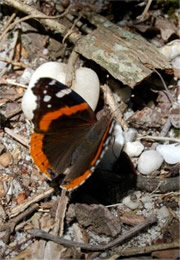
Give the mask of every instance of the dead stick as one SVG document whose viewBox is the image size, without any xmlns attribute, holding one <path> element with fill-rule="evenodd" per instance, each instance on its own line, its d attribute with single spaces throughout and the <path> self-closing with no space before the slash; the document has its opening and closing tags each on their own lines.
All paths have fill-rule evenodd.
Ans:
<svg viewBox="0 0 180 260">
<path fill-rule="evenodd" d="M 85 24 L 80 21 L 79 20 L 76 24 L 77 27 L 81 29 L 81 31 L 82 31 L 88 34 L 92 32 L 92 30 L 86 26 L 88 25 L 86 24 Z M 71 22 L 75 21 L 74 20 L 74 16 L 69 13 L 69 9 L 68 11 L 65 15 L 67 19 Z M 60 5 L 56 5 L 56 7 L 55 7 L 57 11 L 61 13 L 62 11 L 63 13 L 64 8 Z M 71 7 L 72 5 L 72 7 L 76 4 L 72 4 L 68 7 Z"/>
<path fill-rule="evenodd" d="M 12 130 L 9 128 L 5 127 L 4 129 L 7 134 L 17 141 L 23 145 L 27 148 L 29 148 L 29 140 L 27 138 L 16 133 Z"/>
<path fill-rule="evenodd" d="M 49 197 L 54 191 L 54 189 L 52 188 L 48 188 L 47 190 L 43 191 L 40 193 L 36 193 L 34 194 L 23 202 L 23 203 L 17 206 L 11 210 L 10 217 L 13 217 L 19 214 L 23 211 L 28 207 L 33 204 L 33 203 L 38 202 L 43 199 Z"/>
<path fill-rule="evenodd" d="M 66 78 L 66 82 L 65 82 L 67 86 L 71 87 L 72 85 L 72 81 L 74 80 L 75 74 L 75 64 L 77 60 L 78 56 L 78 52 L 77 54 L 74 50 L 71 53 L 70 58 L 69 56 L 67 71 Z"/>
<path fill-rule="evenodd" d="M 21 62 L 17 62 L 9 59 L 1 58 L 0 56 L 0 61 L 10 64 L 14 66 L 16 66 L 24 68 L 28 68 L 29 66 Z"/>
<path fill-rule="evenodd" d="M 142 190 L 145 190 L 149 192 L 152 192 L 157 189 L 158 186 L 158 191 L 161 193 L 166 193 L 171 191 L 175 191 L 179 190 L 180 186 L 180 177 L 175 177 L 163 179 L 155 178 L 149 178 L 142 176 L 138 176 L 137 179 L 136 187 Z"/>
<path fill-rule="evenodd" d="M 116 247 L 115 252 L 119 254 L 119 256 L 128 256 L 144 254 L 150 253 L 154 251 L 156 251 L 168 249 L 172 249 L 179 248 L 180 246 L 179 241 L 175 241 L 171 243 L 167 243 L 152 245 L 144 247 L 128 248 L 122 249 L 117 248 Z"/>
<path fill-rule="evenodd" d="M 180 143 L 180 139 L 171 137 L 156 136 L 152 136 L 148 135 L 144 136 L 139 135 L 137 139 L 139 140 L 143 139 L 148 140 L 163 141 L 166 142 L 168 141 L 173 142 Z"/>
<path fill-rule="evenodd" d="M 38 209 L 39 205 L 37 203 L 32 205 L 23 212 L 18 216 L 10 220 L 9 222 L 5 223 L 1 226 L 0 227 L 0 231 L 4 231 L 4 230 L 6 231 L 2 239 L 5 243 L 8 243 L 9 239 L 9 238 L 11 234 L 14 230 L 16 225 L 25 217 L 29 215 L 37 209 Z"/>
<path fill-rule="evenodd" d="M 17 13 L 16 11 L 15 13 L 13 13 L 5 25 L 5 26 L 2 31 L 2 33 L 0 37 L 0 42 L 2 40 L 7 33 L 9 29 L 9 27 L 11 23 L 14 19 Z"/>
<path fill-rule="evenodd" d="M 10 50 L 11 50 L 9 56 L 9 60 L 12 60 L 14 56 L 15 51 L 17 42 L 18 40 L 19 35 L 19 31 L 15 31 L 14 33 L 13 42 L 11 43 Z M 10 70 L 12 65 L 10 63 L 7 68 L 6 66 L 0 73 L 0 78 L 2 78 L 5 73 Z"/>
<path fill-rule="evenodd" d="M 6 119 L 9 119 L 22 112 L 22 108 L 20 107 L 15 108 L 17 109 L 13 109 L 15 110 L 8 113 L 5 115 Z"/>
<path fill-rule="evenodd" d="M 85 250 L 94 251 L 103 251 L 113 247 L 134 236 L 140 231 L 145 228 L 152 224 L 154 224 L 157 220 L 155 216 L 156 215 L 152 215 L 149 217 L 144 221 L 142 223 L 137 225 L 129 231 L 119 237 L 106 245 L 102 245 L 98 246 L 87 244 L 72 241 L 59 237 L 57 237 L 44 231 L 37 229 L 33 229 L 28 232 L 34 237 L 38 237 L 52 241 L 58 244 L 63 245 L 69 247 L 79 247 Z"/>
<path fill-rule="evenodd" d="M 41 12 L 30 6 L 20 1 L 16 0 L 4 0 L 4 4 L 5 4 L 9 5 L 18 10 L 24 13 L 35 16 L 40 16 L 45 18 L 40 19 L 40 23 L 45 25 L 46 26 L 47 26 L 52 30 L 61 34 L 64 36 L 68 33 L 68 28 L 65 26 L 56 21 L 49 19 L 47 19 L 47 16 Z M 82 36 L 78 33 L 74 32 L 69 35 L 69 40 L 74 43 Z"/>
<path fill-rule="evenodd" d="M 144 20 L 145 17 L 149 9 L 152 2 L 152 0 L 148 0 L 145 8 L 143 11 L 143 13 L 139 16 L 136 18 L 139 19 L 140 21 Z"/>
<path fill-rule="evenodd" d="M 67 207 L 67 205 L 69 201 L 68 196 L 66 194 L 66 190 L 62 190 L 61 196 L 60 197 L 58 201 L 58 206 L 56 210 L 55 225 L 53 230 L 53 234 L 56 235 L 62 236 L 63 235 L 64 227 L 64 223 L 65 215 Z"/>
<path fill-rule="evenodd" d="M 159 193 L 165 193 L 173 191 L 178 191 L 180 188 L 180 176 L 168 178 L 163 179 L 157 178 L 149 178 L 139 175 L 136 180 L 136 188 L 140 189 L 144 191 L 150 192 L 154 192 L 156 189 L 158 192 Z M 112 171 L 102 170 L 99 172 L 105 176 L 109 176 L 111 173 L 111 177 L 112 177 L 115 179 L 119 180 L 119 179 L 116 174 Z"/>
<path fill-rule="evenodd" d="M 159 72 L 154 68 L 155 73 L 158 75 L 161 80 L 163 85 L 166 92 L 165 93 L 167 96 L 172 106 L 174 104 L 174 100 L 172 95 L 169 90 L 163 78 Z"/>
<path fill-rule="evenodd" d="M 17 20 L 11 24 L 10 25 L 8 28 L 8 30 L 12 30 L 16 25 L 27 20 L 32 19 L 55 19 L 59 18 L 63 16 L 63 13 L 62 15 L 54 16 L 48 16 L 43 14 L 43 16 L 35 15 L 28 15 L 24 17 Z"/>
<path fill-rule="evenodd" d="M 120 110 L 117 105 L 112 92 L 110 88 L 107 84 L 106 84 L 102 86 L 102 91 L 103 89 L 105 99 L 110 108 L 111 113 L 113 114 L 115 118 L 119 123 L 125 132 L 126 131 L 128 130 L 128 126 L 126 122 L 123 118 L 123 116 Z"/>
</svg>

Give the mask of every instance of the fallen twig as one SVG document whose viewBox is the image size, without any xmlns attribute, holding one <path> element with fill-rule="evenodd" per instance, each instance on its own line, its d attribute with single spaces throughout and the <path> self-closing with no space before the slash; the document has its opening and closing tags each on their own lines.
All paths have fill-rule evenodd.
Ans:
<svg viewBox="0 0 180 260">
<path fill-rule="evenodd" d="M 45 24 L 44 25 L 49 27 L 52 30 L 61 34 L 64 36 L 68 33 L 68 28 L 62 24 L 54 20 L 47 18 L 47 16 L 41 12 L 30 6 L 24 3 L 17 0 L 4 0 L 4 4 L 5 4 L 9 5 L 18 10 L 20 10 L 20 11 L 35 17 L 36 15 L 36 19 L 41 19 L 41 24 Z M 74 32 L 69 36 L 69 40 L 73 42 L 76 42 L 81 36 L 79 33 L 75 32 Z M 42 18 L 37 18 L 37 17 L 41 17 Z"/>
<path fill-rule="evenodd" d="M 171 125 L 171 122 L 169 118 L 168 118 L 166 122 L 163 126 L 161 131 L 159 135 L 159 138 L 165 138 L 165 137 L 168 133 L 170 129 Z M 151 149 L 156 149 L 156 148 L 158 144 L 159 143 L 153 143 L 151 147 Z"/>
<path fill-rule="evenodd" d="M 60 18 L 64 16 L 64 14 L 63 14 L 56 16 L 48 16 L 43 14 L 43 16 L 41 15 L 29 15 L 24 17 L 17 20 L 11 24 L 10 25 L 8 28 L 8 30 L 12 30 L 16 25 L 27 20 L 32 19 L 55 19 Z"/>
<path fill-rule="evenodd" d="M 75 27 L 78 21 L 81 19 L 82 15 L 80 14 L 77 18 L 77 20 L 76 18 L 73 24 L 66 34 L 65 35 L 62 41 L 63 45 L 64 44 L 66 39 L 72 34 Z"/>
<path fill-rule="evenodd" d="M 17 31 L 15 31 L 14 36 L 12 43 L 10 47 L 11 51 L 9 55 L 9 60 L 12 60 L 14 56 L 16 45 L 18 40 L 19 32 Z M 7 68 L 6 66 L 0 73 L 0 78 L 2 78 L 5 73 L 9 70 L 10 70 L 12 65 L 10 63 Z"/>
<path fill-rule="evenodd" d="M 20 87 L 27 89 L 28 86 L 23 84 L 19 83 L 12 79 L 10 79 L 6 78 L 8 79 L 3 79 L 0 83 L 1 84 L 9 84 Z"/>
<path fill-rule="evenodd" d="M 26 147 L 29 148 L 29 140 L 26 138 L 16 133 L 12 130 L 6 127 L 4 129 L 7 134 L 20 143 Z"/>
<path fill-rule="evenodd" d="M 12 14 L 7 22 L 4 27 L 1 33 L 0 38 L 0 42 L 2 40 L 9 30 L 9 27 L 11 23 L 14 19 L 16 16 L 17 12 L 16 12 Z"/>
<path fill-rule="evenodd" d="M 64 220 L 67 207 L 67 205 L 69 201 L 68 196 L 66 194 L 66 190 L 63 190 L 62 188 L 62 192 L 58 202 L 58 206 L 56 210 L 55 225 L 53 230 L 53 234 L 56 235 L 62 236 L 63 235 L 64 227 Z"/>
<path fill-rule="evenodd" d="M 113 247 L 134 236 L 140 231 L 150 225 L 155 223 L 157 220 L 155 216 L 156 215 L 150 215 L 145 221 L 140 224 L 137 225 L 129 231 L 115 239 L 111 242 L 105 245 L 101 245 L 97 246 L 95 245 L 85 244 L 68 240 L 60 237 L 57 237 L 44 231 L 37 229 L 33 229 L 28 232 L 34 237 L 38 237 L 52 241 L 58 244 L 63 245 L 69 247 L 79 247 L 86 250 L 93 251 L 103 251 Z"/>
<path fill-rule="evenodd" d="M 168 118 L 165 124 L 164 124 L 162 129 L 159 135 L 160 137 L 164 137 L 168 134 L 171 127 L 171 120 Z"/>
<path fill-rule="evenodd" d="M 175 177 L 163 179 L 155 178 L 149 178 L 142 176 L 138 176 L 137 178 L 137 182 L 136 184 L 137 188 L 150 192 L 155 192 L 153 191 L 157 189 L 158 186 L 158 192 L 163 193 L 169 192 L 172 191 L 176 191 L 180 189 L 180 177 Z"/>
<path fill-rule="evenodd" d="M 113 114 L 116 119 L 120 124 L 122 128 L 123 128 L 125 132 L 126 131 L 128 130 L 128 126 L 126 122 L 122 117 L 122 114 L 115 101 L 112 93 L 111 90 L 108 85 L 104 85 L 103 87 L 102 85 L 102 89 L 104 93 L 104 97 L 106 101 L 110 108 L 111 113 Z"/>
<path fill-rule="evenodd" d="M 5 242 L 3 243 L 8 243 L 9 241 L 10 236 L 13 231 L 14 231 L 15 227 L 21 220 L 29 215 L 37 209 L 38 209 L 39 205 L 38 204 L 34 204 L 32 205 L 19 215 L 16 217 L 12 219 L 6 223 L 5 223 L 1 226 L 0 227 L 0 231 L 5 231 L 5 233 L 3 237 L 4 238 L 0 238 Z"/>
<path fill-rule="evenodd" d="M 179 245 L 180 240 L 179 242 L 178 240 L 171 243 L 163 243 L 148 246 L 144 247 L 128 248 L 116 248 L 114 252 L 119 254 L 119 256 L 127 256 L 138 255 L 150 253 L 154 251 L 164 250 L 167 249 L 180 248 L 180 243 Z"/>
<path fill-rule="evenodd" d="M 143 11 L 141 15 L 136 18 L 142 22 L 146 16 L 150 7 L 150 6 L 152 2 L 152 0 L 148 0 L 144 10 Z"/>
<path fill-rule="evenodd" d="M 163 141 L 166 142 L 168 141 L 173 142 L 180 143 L 180 139 L 171 137 L 156 136 L 152 136 L 148 135 L 144 136 L 139 135 L 137 138 L 137 140 L 139 140 L 143 139 L 150 140 Z"/>
<path fill-rule="evenodd" d="M 93 31 L 91 29 L 87 27 L 87 24 L 83 24 L 81 21 L 77 21 L 76 26 L 82 30 L 84 32 L 88 34 L 89 33 Z M 74 16 L 72 15 L 71 15 L 68 11 L 65 15 L 67 19 L 71 22 L 75 21 L 74 20 Z M 60 5 L 56 5 L 56 10 L 61 13 L 63 11 L 63 7 Z M 70 5 L 69 7 L 74 5 L 75 4 L 70 4 Z"/>
<path fill-rule="evenodd" d="M 12 209 L 10 213 L 10 217 L 13 217 L 19 214 L 32 204 L 41 200 L 50 196 L 54 191 L 53 187 L 48 189 L 40 193 L 37 193 L 32 196 L 24 201 L 23 202 L 23 203 L 13 208 Z"/>
<path fill-rule="evenodd" d="M 17 107 L 15 110 L 10 112 L 5 115 L 6 119 L 9 119 L 18 114 L 21 112 L 22 112 L 22 108 L 21 107 Z M 6 130 L 9 129 L 7 130 L 12 130 L 7 128 Z"/>
<path fill-rule="evenodd" d="M 144 191 L 151 192 L 157 191 L 159 193 L 166 193 L 172 191 L 178 191 L 180 188 L 180 176 L 169 178 L 162 179 L 158 178 L 148 178 L 141 175 L 138 175 L 136 179 L 136 188 L 140 189 Z M 101 168 L 101 174 L 109 176 L 110 174 L 110 172 L 105 170 L 102 170 Z M 111 176 L 115 179 L 117 174 L 116 174 L 112 172 L 111 171 Z"/>
<path fill-rule="evenodd" d="M 74 78 L 75 70 L 74 72 L 75 68 L 75 64 L 78 57 L 78 53 L 77 53 L 74 51 L 72 51 L 68 61 L 67 73 L 66 74 L 66 80 L 65 84 L 70 87 L 72 86 L 72 82 Z"/>
<path fill-rule="evenodd" d="M 28 68 L 29 66 L 21 62 L 18 62 L 11 60 L 0 57 L 0 61 L 4 62 L 8 64 L 12 64 L 11 65 L 20 67 L 24 68 Z"/>
<path fill-rule="evenodd" d="M 154 72 L 158 75 L 161 80 L 163 85 L 166 92 L 165 92 L 171 104 L 171 106 L 174 102 L 173 98 L 164 80 L 160 73 L 154 68 Z"/>
</svg>

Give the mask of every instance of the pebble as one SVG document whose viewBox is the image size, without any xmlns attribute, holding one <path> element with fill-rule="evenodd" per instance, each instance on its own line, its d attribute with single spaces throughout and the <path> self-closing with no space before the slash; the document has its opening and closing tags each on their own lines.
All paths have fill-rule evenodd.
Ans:
<svg viewBox="0 0 180 260">
<path fill-rule="evenodd" d="M 26 198 L 26 194 L 24 193 L 19 193 L 17 196 L 17 204 L 21 204 Z"/>
<path fill-rule="evenodd" d="M 59 62 L 47 62 L 45 63 L 44 63 L 37 68 L 33 74 L 30 80 L 28 88 L 32 88 L 37 80 L 42 77 L 49 77 L 57 80 L 64 84 L 65 84 L 65 81 L 67 69 L 67 64 Z"/>
<path fill-rule="evenodd" d="M 180 40 L 178 39 L 179 40 L 174 40 L 172 41 L 160 48 L 160 52 L 164 55 L 170 60 L 172 60 L 178 56 L 180 55 Z"/>
<path fill-rule="evenodd" d="M 82 97 L 83 97 L 93 110 L 95 110 L 99 99 L 100 88 L 100 84 L 99 79 L 96 73 L 92 69 L 81 67 L 82 68 L 78 68 L 75 73 L 75 79 L 72 83 L 72 89 L 76 92 Z"/>
<path fill-rule="evenodd" d="M 0 165 L 4 167 L 6 167 L 11 164 L 12 164 L 13 160 L 13 155 L 12 157 L 11 153 L 7 152 L 5 153 L 3 153 L 0 157 Z"/>
<path fill-rule="evenodd" d="M 31 78 L 34 71 L 34 70 L 30 68 L 26 68 L 23 73 L 21 77 L 20 78 L 20 83 L 25 85 L 29 84 L 29 82 Z"/>
<path fill-rule="evenodd" d="M 32 92 L 32 88 L 37 80 L 42 77 L 49 77 L 55 79 L 60 82 L 64 84 L 65 84 L 67 71 L 67 64 L 58 62 L 47 62 L 38 67 L 33 74 L 29 83 L 28 89 L 26 91 L 23 97 L 22 102 L 22 109 L 27 119 L 31 120 L 33 117 L 33 111 L 36 107 L 36 98 Z M 79 95 L 83 97 L 93 110 L 95 110 L 99 99 L 100 85 L 98 77 L 96 73 L 92 70 L 88 68 L 80 68 L 76 70 L 75 75 L 75 79 L 72 83 L 72 89 L 78 93 Z"/>
<path fill-rule="evenodd" d="M 33 74 L 31 78 L 27 89 L 22 99 L 22 108 L 23 112 L 27 119 L 31 120 L 33 117 L 33 111 L 36 107 L 36 98 L 31 90 L 37 80 L 42 77 L 49 77 L 57 80 L 63 83 L 64 85 L 65 81 L 65 78 L 67 65 L 63 63 L 53 62 L 47 62 L 38 67 Z"/>
<path fill-rule="evenodd" d="M 144 151 L 139 158 L 138 163 L 138 171 L 143 174 L 146 175 L 147 175 L 154 171 L 159 169 L 163 162 L 163 157 L 157 151 L 153 150 L 148 150 L 150 151 Z"/>
<path fill-rule="evenodd" d="M 140 205 L 140 201 L 136 200 L 134 201 L 132 200 L 130 195 L 128 196 L 124 198 L 123 197 L 122 203 L 130 209 L 134 210 L 138 208 Z"/>
<path fill-rule="evenodd" d="M 160 48 L 160 52 L 167 57 L 170 62 L 171 62 L 172 66 L 174 69 L 174 75 L 176 78 L 180 78 L 180 40 L 178 39 L 179 40 L 174 40 L 171 42 L 170 42 L 164 46 Z"/>
<path fill-rule="evenodd" d="M 166 218 L 170 216 L 170 213 L 167 207 L 166 206 L 162 206 L 161 208 L 157 210 L 158 215 L 162 220 L 162 218 Z"/>
<path fill-rule="evenodd" d="M 136 129 L 134 128 L 129 128 L 128 131 L 127 130 L 124 134 L 125 138 L 125 142 L 131 142 L 135 140 L 137 136 L 138 133 Z"/>
<path fill-rule="evenodd" d="M 128 157 L 137 157 L 141 154 L 144 149 L 144 145 L 139 141 L 135 141 L 133 142 L 127 142 L 124 147 L 124 151 L 130 156 Z"/>
<path fill-rule="evenodd" d="M 159 153 L 164 158 L 165 162 L 169 164 L 173 164 L 180 163 L 180 144 L 179 144 L 175 143 L 177 144 L 158 145 L 156 148 L 156 149 Z"/>
<path fill-rule="evenodd" d="M 143 197 L 142 195 L 140 201 L 142 202 L 143 206 L 146 210 L 151 210 L 153 207 L 152 196 L 148 194 L 143 194 Z"/>
</svg>

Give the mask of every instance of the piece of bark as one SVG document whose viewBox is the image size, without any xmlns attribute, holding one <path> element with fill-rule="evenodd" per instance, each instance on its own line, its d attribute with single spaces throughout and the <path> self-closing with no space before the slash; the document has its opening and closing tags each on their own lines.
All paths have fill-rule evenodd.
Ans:
<svg viewBox="0 0 180 260">
<path fill-rule="evenodd" d="M 151 74 L 155 68 L 163 70 L 171 68 L 171 67 L 168 61 L 163 55 L 159 53 L 158 49 L 139 35 L 134 34 L 119 27 L 102 17 L 100 17 L 102 21 L 101 25 L 95 30 L 91 33 L 84 37 L 78 40 L 75 50 L 87 58 L 91 59 L 103 67 L 115 78 L 119 80 L 132 88 L 139 83 L 144 79 L 151 75 Z"/>
<path fill-rule="evenodd" d="M 97 234 L 102 234 L 113 237 L 117 236 L 120 233 L 121 229 L 121 223 L 120 219 L 112 215 L 110 211 L 104 206 L 99 204 L 100 205 L 93 204 L 89 205 L 83 204 L 78 204 L 80 203 L 76 204 L 74 208 L 76 217 L 80 225 L 96 233 Z"/>
<path fill-rule="evenodd" d="M 179 256 L 179 249 L 169 249 L 165 250 L 155 251 L 152 253 L 152 257 L 154 257 L 158 259 L 162 259 L 165 260 L 163 259 L 173 260 L 180 259 L 178 258 Z"/>
<path fill-rule="evenodd" d="M 132 226 L 142 223 L 145 219 L 145 217 L 144 216 L 140 216 L 135 214 L 132 212 L 121 212 L 120 210 L 121 215 L 120 218 L 123 224 L 124 223 L 128 225 L 132 225 Z"/>
<path fill-rule="evenodd" d="M 170 109 L 169 113 L 169 117 L 172 125 L 176 128 L 180 128 L 180 108 L 178 107 L 174 108 L 174 107 Z"/>
<path fill-rule="evenodd" d="M 115 78 L 123 82 L 123 84 L 133 87 L 144 79 L 151 75 L 155 68 L 163 70 L 166 69 L 170 69 L 171 67 L 167 59 L 163 55 L 159 53 L 156 47 L 140 36 L 134 34 L 115 25 L 102 16 L 93 14 L 92 17 L 94 18 L 89 21 L 96 23 L 95 19 L 98 18 L 98 22 L 102 25 L 86 36 L 82 37 L 81 34 L 74 31 L 70 32 L 68 39 L 75 44 L 76 50 L 78 52 L 87 58 L 93 60 L 104 68 Z M 63 36 L 67 35 L 68 32 L 68 28 L 57 21 L 49 19 L 42 13 L 36 10 L 36 9 L 17 0 L 4 0 L 4 3 L 13 7 L 21 11 L 34 16 L 34 19 L 40 19 L 41 24 L 47 26 L 52 30 L 59 33 Z"/>
<path fill-rule="evenodd" d="M 165 124 L 166 120 L 167 119 L 162 118 L 161 109 L 159 108 L 152 108 L 146 107 L 141 110 L 136 112 L 127 120 L 128 122 L 131 126 L 132 127 L 145 129 L 150 128 L 158 128 Z"/>
<path fill-rule="evenodd" d="M 177 29 L 173 21 L 168 18 L 165 18 L 157 17 L 155 24 L 156 28 L 158 28 L 160 30 L 162 39 L 165 41 L 166 41 L 171 37 L 173 36 L 171 35 L 177 35 L 178 33 L 177 34 Z"/>
</svg>

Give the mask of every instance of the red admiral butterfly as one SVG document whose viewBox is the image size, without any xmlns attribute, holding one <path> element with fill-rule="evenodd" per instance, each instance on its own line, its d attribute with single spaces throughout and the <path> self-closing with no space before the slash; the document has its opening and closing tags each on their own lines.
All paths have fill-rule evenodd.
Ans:
<svg viewBox="0 0 180 260">
<path fill-rule="evenodd" d="M 31 154 L 35 163 L 39 168 L 41 172 L 45 173 L 48 178 L 52 179 L 63 173 L 65 176 L 63 181 L 61 187 L 68 190 L 73 190 L 83 183 L 90 176 L 101 159 L 111 140 L 111 134 L 115 121 L 104 116 L 98 121 L 97 121 L 94 113 L 85 100 L 75 92 L 61 83 L 51 78 L 40 78 L 31 90 L 36 98 L 36 106 L 33 113 L 34 132 L 31 137 Z"/>
</svg>

